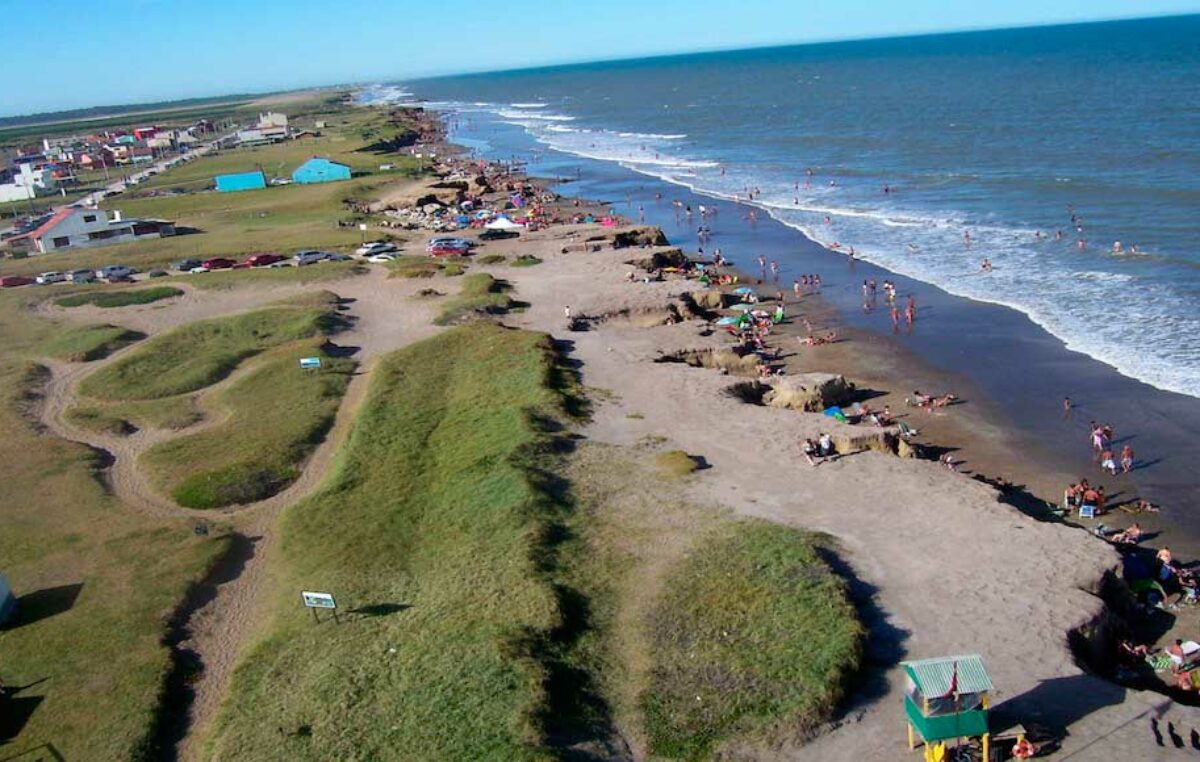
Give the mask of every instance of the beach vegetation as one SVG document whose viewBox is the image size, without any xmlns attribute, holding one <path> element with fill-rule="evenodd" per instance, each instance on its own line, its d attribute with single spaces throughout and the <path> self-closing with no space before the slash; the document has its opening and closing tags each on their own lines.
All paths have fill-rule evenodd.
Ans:
<svg viewBox="0 0 1200 762">
<path fill-rule="evenodd" d="M 793 739 L 802 738 L 831 717 L 861 656 L 863 632 L 842 581 L 820 557 L 828 538 L 761 521 L 740 521 L 716 536 L 702 541 L 668 576 L 647 624 L 654 660 L 640 704 L 652 752 L 675 759 L 706 759 L 720 744 L 735 739 L 768 743 L 784 734 Z"/>
<path fill-rule="evenodd" d="M 96 324 L 67 327 L 59 332 L 45 344 L 44 351 L 47 356 L 72 362 L 88 362 L 101 359 L 118 350 L 145 338 L 145 334 L 110 324 Z"/>
<path fill-rule="evenodd" d="M 211 404 L 225 411 L 215 426 L 156 445 L 141 456 L 138 462 L 154 486 L 183 507 L 206 509 L 258 501 L 276 494 L 297 479 L 302 464 L 329 431 L 356 363 L 330 355 L 321 339 L 310 339 L 279 346 L 258 358 L 254 370 L 221 390 Z M 299 369 L 298 357 L 322 357 L 322 367 L 314 372 Z"/>
<path fill-rule="evenodd" d="M 668 450 L 655 455 L 655 464 L 659 471 L 667 476 L 678 477 L 686 476 L 694 472 L 698 467 L 697 461 L 685 452 L 681 450 Z"/>
<path fill-rule="evenodd" d="M 16 619 L 0 631 L 0 682 L 14 691 L 3 701 L 4 728 L 17 734 L 4 748 L 12 755 L 51 748 L 62 758 L 117 762 L 142 758 L 148 747 L 170 663 L 170 651 L 163 643 L 168 618 L 193 582 L 202 578 L 226 549 L 229 541 L 220 530 L 198 537 L 187 520 L 149 516 L 123 505 L 109 494 L 96 471 L 105 464 L 96 450 L 46 434 L 39 428 L 35 411 L 51 373 L 35 361 L 65 327 L 40 317 L 28 307 L 45 296 L 17 291 L 0 293 L 0 429 L 0 505 L 4 506 L 4 531 L 0 532 L 2 571 L 19 599 Z"/>
<path fill-rule="evenodd" d="M 517 267 L 525 267 L 534 266 L 542 263 L 543 260 L 533 255 L 528 254 L 524 254 L 515 258 L 512 263 L 512 266 Z"/>
<path fill-rule="evenodd" d="M 319 492 L 288 510 L 272 576 L 277 580 L 269 626 L 261 642 L 243 659 L 207 750 L 211 757 L 227 760 L 424 759 L 546 759 L 541 719 L 548 713 L 543 646 L 564 617 L 558 591 L 548 578 L 554 524 L 561 510 L 558 496 L 539 466 L 550 450 L 546 422 L 564 415 L 553 381 L 557 360 L 548 336 L 480 323 L 454 329 L 385 357 L 374 369 L 368 396 L 329 481 Z M 317 586 L 337 596 L 343 622 L 315 624 L 297 602 L 297 591 Z"/>
<path fill-rule="evenodd" d="M 509 284 L 486 273 L 463 276 L 459 293 L 449 299 L 434 321 L 438 325 L 446 325 L 472 318 L 503 314 L 514 304 L 508 293 L 512 290 Z"/>
<path fill-rule="evenodd" d="M 84 396 L 102 400 L 121 401 L 156 399 L 195 391 L 220 381 L 234 371 L 243 361 L 268 349 L 291 342 L 329 334 L 339 326 L 335 295 L 318 291 L 317 298 L 280 304 L 257 311 L 191 323 L 149 340 L 133 352 L 84 379 L 78 388 Z"/>
<path fill-rule="evenodd" d="M 76 307 L 86 305 L 90 305 L 102 308 L 112 308 L 153 303 L 154 302 L 183 295 L 183 291 L 177 288 L 165 286 L 140 289 L 119 291 L 99 290 L 94 290 L 57 299 L 55 303 L 61 307 Z"/>
</svg>

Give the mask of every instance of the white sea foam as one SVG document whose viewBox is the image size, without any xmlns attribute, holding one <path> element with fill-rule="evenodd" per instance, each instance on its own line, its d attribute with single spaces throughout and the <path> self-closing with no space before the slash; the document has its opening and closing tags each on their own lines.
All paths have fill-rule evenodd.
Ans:
<svg viewBox="0 0 1200 762">
<path fill-rule="evenodd" d="M 973 219 L 960 211 L 904 208 L 901 198 L 880 199 L 875 188 L 869 196 L 852 187 L 796 189 L 792 179 L 774 178 L 756 166 L 741 167 L 732 162 L 720 172 L 721 162 L 689 153 L 685 135 L 616 131 L 565 123 L 573 117 L 536 111 L 543 118 L 507 107 L 482 108 L 524 128 L 537 142 L 564 153 L 615 163 L 708 196 L 746 203 L 745 188 L 761 188 L 753 203 L 774 218 L 818 242 L 854 246 L 859 257 L 909 277 L 938 286 L 951 294 L 1017 309 L 1072 349 L 1106 362 L 1124 374 L 1160 388 L 1200 397 L 1200 320 L 1185 294 L 1174 290 L 1169 283 L 1146 282 L 1123 270 L 1128 264 L 1123 258 L 1076 251 L 1071 242 L 1035 238 L 1033 229 Z M 992 262 L 992 273 L 981 272 L 980 262 L 985 256 Z M 964 245 L 963 232 L 970 230 L 971 247 Z"/>
<path fill-rule="evenodd" d="M 529 102 L 527 103 L 513 103 L 509 104 L 511 108 L 524 109 L 538 109 L 547 107 L 548 103 L 534 102 Z"/>
</svg>

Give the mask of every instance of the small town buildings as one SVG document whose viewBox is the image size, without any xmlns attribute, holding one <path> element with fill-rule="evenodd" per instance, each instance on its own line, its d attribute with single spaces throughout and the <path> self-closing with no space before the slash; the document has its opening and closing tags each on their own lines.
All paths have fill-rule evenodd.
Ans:
<svg viewBox="0 0 1200 762">
<path fill-rule="evenodd" d="M 261 113 L 253 129 L 240 130 L 237 134 L 238 143 L 242 145 L 260 145 L 281 142 L 291 136 L 288 125 L 288 118 L 285 114 L 273 112 Z"/>
<path fill-rule="evenodd" d="M 65 206 L 42 220 L 32 229 L 7 239 L 6 243 L 11 249 L 32 254 L 48 253 L 67 248 L 84 248 L 175 235 L 175 229 L 171 222 L 154 219 L 123 219 L 119 210 L 111 213 L 98 209 Z"/>
<path fill-rule="evenodd" d="M 313 157 L 296 169 L 292 175 L 293 182 L 301 184 L 319 183 L 346 180 L 351 179 L 351 171 L 349 166 L 321 157 Z"/>
<path fill-rule="evenodd" d="M 42 162 L 27 162 L 18 164 L 12 171 L 3 173 L 0 184 L 0 202 L 18 201 L 35 198 L 39 192 L 46 192 L 54 190 L 58 185 L 53 166 Z"/>
<path fill-rule="evenodd" d="M 220 192 L 232 192 L 266 188 L 266 180 L 263 171 L 258 171 L 219 175 L 215 177 L 216 190 Z"/>
</svg>

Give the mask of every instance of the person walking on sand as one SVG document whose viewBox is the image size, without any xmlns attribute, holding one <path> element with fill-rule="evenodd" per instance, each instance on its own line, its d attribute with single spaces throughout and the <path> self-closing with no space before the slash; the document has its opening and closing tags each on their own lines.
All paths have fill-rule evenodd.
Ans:
<svg viewBox="0 0 1200 762">
<path fill-rule="evenodd" d="M 1134 463 L 1134 451 L 1130 445 L 1126 444 L 1121 450 L 1120 459 L 1121 467 L 1123 473 L 1129 473 L 1132 471 Z"/>
<path fill-rule="evenodd" d="M 906 320 L 909 325 L 911 325 L 915 322 L 916 306 L 915 298 L 911 295 L 909 295 L 906 302 L 905 313 Z"/>
<path fill-rule="evenodd" d="M 1073 404 L 1069 396 L 1064 398 L 1063 403 L 1063 410 L 1064 418 L 1069 417 L 1072 410 Z"/>
<path fill-rule="evenodd" d="M 1109 449 L 1105 449 L 1101 455 L 1101 468 L 1113 475 L 1117 475 L 1117 467 L 1114 458 L 1113 452 Z"/>
<path fill-rule="evenodd" d="M 564 315 L 567 321 L 570 321 L 572 317 L 572 312 L 570 306 L 566 305 L 564 308 Z"/>
</svg>

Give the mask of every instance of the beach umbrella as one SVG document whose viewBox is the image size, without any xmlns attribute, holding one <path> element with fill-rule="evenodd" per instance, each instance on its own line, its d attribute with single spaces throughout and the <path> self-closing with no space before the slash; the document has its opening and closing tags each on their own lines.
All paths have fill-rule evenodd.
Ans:
<svg viewBox="0 0 1200 762">
<path fill-rule="evenodd" d="M 746 303 L 739 303 L 731 306 L 730 309 L 745 312 L 755 309 L 754 305 Z"/>
<path fill-rule="evenodd" d="M 745 295 L 754 293 L 754 289 L 750 287 L 744 286 L 733 290 L 733 293 L 741 295 Z"/>
</svg>

